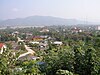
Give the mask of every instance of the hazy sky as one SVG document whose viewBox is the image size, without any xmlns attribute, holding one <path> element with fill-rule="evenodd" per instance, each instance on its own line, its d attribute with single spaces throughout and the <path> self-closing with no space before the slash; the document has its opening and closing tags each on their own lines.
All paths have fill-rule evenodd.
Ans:
<svg viewBox="0 0 100 75">
<path fill-rule="evenodd" d="M 29 16 L 39 15 L 44 16 L 52 16 L 64 18 L 71 19 L 78 19 L 83 20 L 94 21 L 98 21 L 96 22 L 100 21 L 100 0 L 0 0 L 0 19 L 8 19 L 17 18 L 21 18 Z"/>
</svg>

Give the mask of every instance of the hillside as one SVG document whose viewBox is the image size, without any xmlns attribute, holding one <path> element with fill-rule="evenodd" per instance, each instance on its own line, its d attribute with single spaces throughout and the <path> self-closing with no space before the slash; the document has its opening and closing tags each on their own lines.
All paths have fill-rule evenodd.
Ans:
<svg viewBox="0 0 100 75">
<path fill-rule="evenodd" d="M 32 26 L 39 25 L 71 25 L 82 24 L 86 24 L 87 22 L 74 19 L 67 19 L 55 17 L 47 16 L 29 16 L 31 17 L 21 18 L 11 19 L 5 20 L 0 22 L 0 25 L 8 25 L 12 26 L 17 25 L 34 25 Z"/>
</svg>

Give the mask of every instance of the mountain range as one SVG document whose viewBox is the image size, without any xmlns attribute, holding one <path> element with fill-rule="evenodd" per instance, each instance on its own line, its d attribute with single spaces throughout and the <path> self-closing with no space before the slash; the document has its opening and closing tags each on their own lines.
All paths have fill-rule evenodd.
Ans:
<svg viewBox="0 0 100 75">
<path fill-rule="evenodd" d="M 84 24 L 94 24 L 92 22 L 88 22 L 75 19 L 66 19 L 57 17 L 47 16 L 28 16 L 30 17 L 22 18 L 11 19 L 0 21 L 0 26 L 3 26 L 1 25 L 6 26 L 12 26 L 19 25 L 17 26 L 21 25 L 24 26 L 27 25 L 35 26 L 39 25 L 37 26 L 43 25 L 41 26 L 50 25 L 71 25 Z"/>
</svg>

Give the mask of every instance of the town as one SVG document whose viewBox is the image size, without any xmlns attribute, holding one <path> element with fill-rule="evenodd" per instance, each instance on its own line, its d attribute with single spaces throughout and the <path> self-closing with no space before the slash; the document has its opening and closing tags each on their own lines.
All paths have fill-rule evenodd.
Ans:
<svg viewBox="0 0 100 75">
<path fill-rule="evenodd" d="M 57 74 L 58 75 L 62 75 L 59 73 L 65 72 L 69 74 L 67 75 L 76 75 L 74 74 L 84 75 L 88 73 L 88 75 L 91 75 L 91 73 L 100 75 L 100 50 L 100 25 L 74 25 L 70 26 L 62 25 L 64 26 L 59 25 L 57 26 L 51 26 L 35 27 L 15 28 L 7 27 L 4 29 L 0 29 L 0 64 L 4 64 L 0 66 L 1 67 L 0 72 L 3 75 L 24 75 L 22 74 L 31 75 L 53 75 Z M 92 69 L 95 67 L 96 70 Z"/>
</svg>

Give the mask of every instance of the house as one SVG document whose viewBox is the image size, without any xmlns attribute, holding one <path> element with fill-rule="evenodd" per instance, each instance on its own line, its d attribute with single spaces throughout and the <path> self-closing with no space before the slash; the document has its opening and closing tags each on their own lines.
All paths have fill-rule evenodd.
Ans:
<svg viewBox="0 0 100 75">
<path fill-rule="evenodd" d="M 13 32 L 12 34 L 14 37 L 18 35 L 20 33 L 17 31 Z"/>
<path fill-rule="evenodd" d="M 50 29 L 44 28 L 39 32 L 49 32 L 49 30 Z"/>
<path fill-rule="evenodd" d="M 48 38 L 48 35 L 41 35 L 43 36 L 39 36 L 45 39 Z"/>
<path fill-rule="evenodd" d="M 4 50 L 8 49 L 7 48 L 5 44 L 4 43 L 0 43 L 0 54 L 2 54 Z"/>
<path fill-rule="evenodd" d="M 30 42 L 28 43 L 35 44 L 39 44 L 39 42 L 35 41 Z"/>
<path fill-rule="evenodd" d="M 62 45 L 63 43 L 60 41 L 56 41 L 52 44 L 58 45 Z"/>
<path fill-rule="evenodd" d="M 72 33 L 77 33 L 82 32 L 82 30 L 76 27 L 75 27 L 71 29 Z"/>
<path fill-rule="evenodd" d="M 45 41 L 44 43 L 40 43 L 39 46 L 40 50 L 46 50 L 48 47 L 48 45 Z"/>
<path fill-rule="evenodd" d="M 38 36 L 33 36 L 32 40 L 35 41 L 42 41 L 44 39 L 42 37 Z"/>
<path fill-rule="evenodd" d="M 32 36 L 34 34 L 30 33 L 25 33 L 26 37 L 26 39 Z"/>
</svg>

